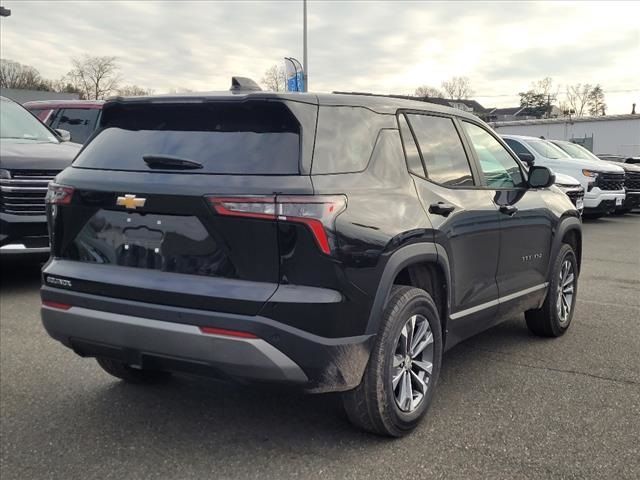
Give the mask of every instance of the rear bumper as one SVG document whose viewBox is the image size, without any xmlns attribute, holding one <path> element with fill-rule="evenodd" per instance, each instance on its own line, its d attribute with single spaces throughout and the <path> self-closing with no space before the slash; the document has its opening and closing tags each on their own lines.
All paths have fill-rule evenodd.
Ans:
<svg viewBox="0 0 640 480">
<path fill-rule="evenodd" d="M 4 255 L 9 254 L 47 254 L 49 251 L 49 244 L 46 217 L 44 216 L 14 215 L 0 212 L 0 254 Z"/>
<path fill-rule="evenodd" d="M 49 335 L 82 356 L 105 356 L 143 367 L 158 368 L 210 376 L 294 384 L 314 393 L 350 390 L 359 384 L 368 360 L 372 337 L 324 338 L 279 323 L 264 317 L 239 315 L 149 304 L 92 295 L 43 286 L 41 292 L 43 299 L 66 303 L 73 305 L 68 311 L 44 306 L 41 311 L 43 324 Z M 242 338 L 201 333 L 200 325 L 253 333 L 258 338 Z"/>
</svg>

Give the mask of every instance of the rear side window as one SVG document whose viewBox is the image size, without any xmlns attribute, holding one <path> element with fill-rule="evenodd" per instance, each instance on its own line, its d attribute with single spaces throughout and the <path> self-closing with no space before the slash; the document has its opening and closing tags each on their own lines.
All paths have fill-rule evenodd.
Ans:
<svg viewBox="0 0 640 480">
<path fill-rule="evenodd" d="M 202 163 L 203 169 L 189 170 L 190 173 L 237 174 L 298 174 L 300 153 L 300 125 L 289 109 L 280 102 L 249 101 L 233 103 L 218 102 L 187 104 L 117 104 L 104 108 L 101 126 L 101 131 L 85 148 L 73 163 L 76 167 L 114 170 L 151 171 L 143 159 L 144 155 L 166 155 Z"/>
<path fill-rule="evenodd" d="M 312 169 L 312 174 L 352 173 L 361 171 L 366 168 L 379 132 L 384 127 L 395 128 L 395 119 L 389 115 L 380 115 L 364 107 L 341 106 L 321 106 L 319 109 L 317 130 Z"/>
<path fill-rule="evenodd" d="M 460 138 L 452 119 L 448 118 L 417 114 L 407 116 L 417 140 L 428 178 L 433 182 L 452 187 L 464 187 L 473 186 L 474 182 L 469 163 Z"/>
<path fill-rule="evenodd" d="M 93 109 L 67 108 L 60 111 L 56 118 L 54 128 L 64 129 L 70 132 L 71 136 L 71 141 L 78 143 L 84 143 L 95 129 L 99 109 Z"/>
</svg>

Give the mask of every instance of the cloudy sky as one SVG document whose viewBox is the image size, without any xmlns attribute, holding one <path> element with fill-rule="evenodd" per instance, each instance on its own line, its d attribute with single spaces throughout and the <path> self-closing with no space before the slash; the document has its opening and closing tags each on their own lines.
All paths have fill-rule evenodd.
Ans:
<svg viewBox="0 0 640 480">
<path fill-rule="evenodd" d="M 566 84 L 602 83 L 610 113 L 630 113 L 632 102 L 640 103 L 640 2 L 531 3 L 523 2 L 330 1 L 308 0 L 309 49 L 309 84 L 312 91 L 350 90 L 383 93 L 411 93 L 421 84 L 436 86 L 451 76 L 469 76 L 477 99 L 485 106 L 517 106 L 518 92 L 527 89 L 533 81 L 550 75 L 563 92 Z M 241 2 L 203 1 L 50 1 L 0 0 L 3 6 L 12 9 L 12 17 L 1 19 L 1 57 L 36 67 L 45 77 L 58 78 L 70 69 L 70 57 L 84 54 L 117 56 L 125 82 L 155 89 L 158 94 L 180 87 L 195 90 L 228 89 L 231 75 L 244 75 L 260 80 L 265 70 L 286 56 L 302 57 L 302 0 Z"/>
</svg>

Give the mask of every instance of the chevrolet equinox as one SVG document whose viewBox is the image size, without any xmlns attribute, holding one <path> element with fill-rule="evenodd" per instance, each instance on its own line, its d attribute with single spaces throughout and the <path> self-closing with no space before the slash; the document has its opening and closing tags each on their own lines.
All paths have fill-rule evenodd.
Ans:
<svg viewBox="0 0 640 480">
<path fill-rule="evenodd" d="M 574 312 L 582 246 L 580 215 L 567 196 L 553 186 L 554 174 L 544 166 L 525 168 L 504 141 L 474 115 L 437 105 L 378 96 L 262 92 L 250 80 L 234 77 L 230 92 L 112 99 L 105 104 L 98 129 L 74 161 L 48 188 L 47 209 L 52 252 L 42 274 L 42 319 L 48 334 L 84 357 L 95 357 L 105 372 L 133 384 L 160 381 L 177 372 L 296 385 L 310 393 L 341 392 L 349 419 L 363 430 L 400 437 L 415 428 L 432 402 L 445 349 L 523 311 L 528 328 L 536 335 L 558 337 L 568 329 Z"/>
</svg>

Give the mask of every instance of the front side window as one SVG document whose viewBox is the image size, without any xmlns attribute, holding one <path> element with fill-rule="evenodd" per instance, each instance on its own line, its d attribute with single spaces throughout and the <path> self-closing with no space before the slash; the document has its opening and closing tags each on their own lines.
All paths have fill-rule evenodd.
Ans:
<svg viewBox="0 0 640 480">
<path fill-rule="evenodd" d="M 523 187 L 525 183 L 521 168 L 517 162 L 501 144 L 488 132 L 482 128 L 474 124 L 467 122 L 463 122 L 464 128 L 475 150 L 480 163 L 480 166 L 487 185 L 492 188 L 512 188 Z"/>
<path fill-rule="evenodd" d="M 417 114 L 412 114 L 407 116 L 415 134 L 419 149 L 421 153 L 429 180 L 449 187 L 466 187 L 473 186 L 474 182 L 469 163 L 461 141 L 452 119 L 448 118 Z"/>
<path fill-rule="evenodd" d="M 551 159 L 556 159 L 567 158 L 570 156 L 565 152 L 551 143 L 544 140 L 527 140 L 527 144 L 537 152 L 544 157 Z"/>
<path fill-rule="evenodd" d="M 516 140 L 509 138 L 504 139 L 504 140 L 508 145 L 517 155 L 526 154 L 531 154 L 531 153 L 523 144 Z"/>
</svg>

